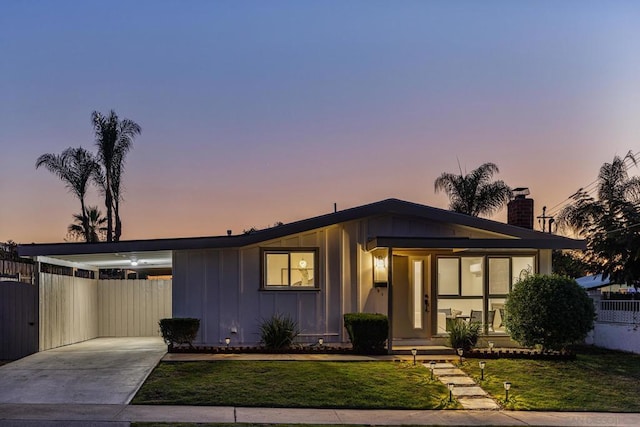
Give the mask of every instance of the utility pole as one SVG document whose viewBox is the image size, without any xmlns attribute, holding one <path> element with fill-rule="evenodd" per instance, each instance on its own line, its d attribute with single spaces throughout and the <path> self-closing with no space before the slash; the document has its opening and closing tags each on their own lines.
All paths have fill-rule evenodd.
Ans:
<svg viewBox="0 0 640 427">
<path fill-rule="evenodd" d="M 540 225 L 543 232 L 547 231 L 546 229 L 547 221 L 548 219 L 548 233 L 551 234 L 552 232 L 552 225 L 555 221 L 554 217 L 552 216 L 547 216 L 546 213 L 546 206 L 543 206 L 542 215 L 537 217 L 539 224 Z"/>
</svg>

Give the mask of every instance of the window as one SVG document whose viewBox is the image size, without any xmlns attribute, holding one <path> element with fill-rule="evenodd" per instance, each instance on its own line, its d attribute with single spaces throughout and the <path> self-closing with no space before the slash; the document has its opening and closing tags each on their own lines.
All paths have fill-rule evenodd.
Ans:
<svg viewBox="0 0 640 427">
<path fill-rule="evenodd" d="M 437 262 L 438 286 L 438 295 L 458 295 L 459 291 L 459 258 L 438 258 Z"/>
<path fill-rule="evenodd" d="M 483 331 L 488 334 L 499 333 L 505 333 L 504 322 L 504 307 L 507 296 L 518 281 L 536 272 L 536 257 L 529 255 L 516 256 L 502 255 L 493 256 L 463 256 L 459 257 L 447 256 L 438 257 L 436 266 L 438 299 L 437 306 L 437 333 L 442 334 L 448 333 L 453 321 L 468 321 L 472 319 L 479 319 L 483 324 Z"/>
<path fill-rule="evenodd" d="M 317 259 L 317 249 L 308 249 L 285 250 L 263 250 L 263 289 L 317 288 L 318 284 L 316 271 Z"/>
</svg>

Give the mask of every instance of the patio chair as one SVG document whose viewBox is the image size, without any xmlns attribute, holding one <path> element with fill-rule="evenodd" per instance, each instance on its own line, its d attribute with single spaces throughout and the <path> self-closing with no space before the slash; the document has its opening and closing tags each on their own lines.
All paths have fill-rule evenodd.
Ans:
<svg viewBox="0 0 640 427">
<path fill-rule="evenodd" d="M 489 331 L 493 332 L 494 330 L 494 323 L 496 310 L 491 310 L 489 311 L 488 312 L 488 320 L 487 318 L 488 327 Z"/>
<path fill-rule="evenodd" d="M 475 310 L 471 310 L 469 321 L 471 323 L 482 323 L 483 321 L 482 315 L 482 311 Z"/>
</svg>

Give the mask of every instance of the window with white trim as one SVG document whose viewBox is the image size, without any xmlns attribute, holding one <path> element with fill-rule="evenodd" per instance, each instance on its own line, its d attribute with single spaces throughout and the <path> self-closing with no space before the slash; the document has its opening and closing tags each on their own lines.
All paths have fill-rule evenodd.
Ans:
<svg viewBox="0 0 640 427">
<path fill-rule="evenodd" d="M 279 249 L 275 250 L 267 249 L 263 249 L 263 272 L 262 289 L 312 289 L 318 287 L 317 272 L 317 249 L 300 248 L 302 249 Z"/>
</svg>

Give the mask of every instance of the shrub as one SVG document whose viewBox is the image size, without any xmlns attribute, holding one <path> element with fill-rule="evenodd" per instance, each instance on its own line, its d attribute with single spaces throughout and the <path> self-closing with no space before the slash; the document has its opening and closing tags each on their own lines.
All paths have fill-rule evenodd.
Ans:
<svg viewBox="0 0 640 427">
<path fill-rule="evenodd" d="M 388 337 L 389 327 L 388 317 L 382 314 L 362 313 L 348 313 L 344 315 L 344 325 L 347 331 L 355 353 L 361 354 L 376 354 L 383 353 L 385 344 Z"/>
<path fill-rule="evenodd" d="M 289 347 L 300 332 L 298 328 L 298 324 L 290 317 L 277 313 L 268 319 L 263 319 L 260 328 L 261 342 L 267 349 L 280 349 Z"/>
<path fill-rule="evenodd" d="M 198 332 L 200 324 L 200 319 L 192 318 L 166 318 L 159 321 L 161 333 L 166 344 L 172 347 L 177 345 L 188 344 L 190 348 L 193 348 L 192 343 Z"/>
<path fill-rule="evenodd" d="M 541 346 L 543 350 L 551 349 L 556 350 L 565 349 L 567 345 L 582 341 L 593 327 L 595 316 L 595 311 L 593 303 L 584 290 L 573 279 L 557 275 L 544 276 L 540 275 L 534 275 L 516 283 L 505 304 L 505 325 L 512 338 L 522 345 L 530 347 Z"/>
<path fill-rule="evenodd" d="M 450 324 L 449 336 L 448 338 L 450 346 L 455 349 L 461 348 L 466 352 L 467 352 L 477 345 L 481 323 L 475 322 L 467 322 L 460 319 L 454 319 Z"/>
</svg>

